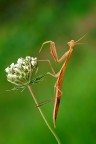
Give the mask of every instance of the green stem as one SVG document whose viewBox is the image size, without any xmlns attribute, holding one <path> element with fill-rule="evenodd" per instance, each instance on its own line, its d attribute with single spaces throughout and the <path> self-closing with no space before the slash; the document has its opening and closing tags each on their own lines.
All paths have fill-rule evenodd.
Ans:
<svg viewBox="0 0 96 144">
<path fill-rule="evenodd" d="M 42 111 L 40 107 L 37 107 L 43 119 L 50 131 L 53 135 L 55 138 L 58 144 L 62 144 L 61 143 L 55 132 L 53 130 L 49 124 Z M 39 104 L 34 94 L 30 85 L 28 85 L 28 88 L 37 106 L 39 105 Z"/>
</svg>

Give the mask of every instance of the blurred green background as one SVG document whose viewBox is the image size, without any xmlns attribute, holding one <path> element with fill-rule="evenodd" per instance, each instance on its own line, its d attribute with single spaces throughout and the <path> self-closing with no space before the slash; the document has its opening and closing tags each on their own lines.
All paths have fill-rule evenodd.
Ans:
<svg viewBox="0 0 96 144">
<path fill-rule="evenodd" d="M 14 86 L 8 82 L 7 83 L 6 76 L 4 70 L 7 66 L 16 61 L 19 57 L 32 56 L 36 56 L 40 59 L 50 59 L 57 73 L 62 64 L 58 65 L 53 61 L 52 57 L 49 52 L 49 45 L 46 46 L 40 54 L 38 52 L 41 46 L 44 41 L 51 40 L 55 42 L 58 53 L 58 57 L 62 56 L 64 52 L 68 50 L 67 42 L 72 39 L 76 40 L 83 36 L 87 31 L 88 33 L 82 41 L 88 43 L 85 45 L 79 45 L 75 48 L 72 56 L 67 68 L 63 85 L 63 93 L 56 125 L 58 126 L 55 130 L 60 139 L 63 144 L 96 144 L 96 0 L 79 0 L 81 1 L 75 0 L 51 0 L 47 1 L 41 0 L 42 1 L 30 0 L 0 0 L 0 144 L 39 144 L 44 143 L 57 144 L 54 138 L 43 121 L 42 117 L 39 113 L 29 92 L 27 89 L 23 92 L 19 91 L 5 91 L 14 87 Z M 54 84 L 57 79 L 47 76 L 42 82 L 32 86 L 35 93 L 37 97 L 39 102 L 46 100 L 54 96 Z M 42 106 L 42 109 L 52 127 L 53 127 L 52 116 L 54 101 L 46 105 Z M 39 73 L 43 74 L 51 70 L 47 63 L 39 63 Z"/>
</svg>

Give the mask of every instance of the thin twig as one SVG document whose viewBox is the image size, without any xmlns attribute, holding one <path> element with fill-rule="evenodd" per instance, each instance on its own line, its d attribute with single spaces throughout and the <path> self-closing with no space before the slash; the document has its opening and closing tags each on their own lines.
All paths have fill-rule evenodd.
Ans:
<svg viewBox="0 0 96 144">
<path fill-rule="evenodd" d="M 40 107 L 37 107 L 43 119 L 50 131 L 53 135 L 55 138 L 58 144 L 62 144 L 61 143 L 55 132 L 53 130 L 49 124 L 42 111 Z M 39 105 L 39 104 L 34 94 L 30 85 L 28 85 L 28 88 L 37 106 Z"/>
</svg>

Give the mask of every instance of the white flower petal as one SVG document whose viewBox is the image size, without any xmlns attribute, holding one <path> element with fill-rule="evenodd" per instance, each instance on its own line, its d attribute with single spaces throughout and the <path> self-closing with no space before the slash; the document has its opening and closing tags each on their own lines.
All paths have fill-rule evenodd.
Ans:
<svg viewBox="0 0 96 144">
<path fill-rule="evenodd" d="M 31 57 L 30 56 L 26 56 L 26 60 L 31 60 Z"/>
<path fill-rule="evenodd" d="M 13 62 L 10 66 L 10 68 L 14 68 L 14 64 Z"/>
<path fill-rule="evenodd" d="M 10 68 L 8 66 L 5 70 L 6 73 L 9 73 L 10 72 Z"/>
<path fill-rule="evenodd" d="M 23 62 L 23 58 L 19 58 L 17 62 L 18 64 L 22 64 Z"/>
<path fill-rule="evenodd" d="M 36 57 L 34 58 L 32 57 L 31 65 L 32 64 L 34 67 L 37 63 L 37 58 Z"/>
<path fill-rule="evenodd" d="M 16 65 L 15 63 L 15 68 L 21 68 L 21 64 L 17 63 Z"/>
</svg>

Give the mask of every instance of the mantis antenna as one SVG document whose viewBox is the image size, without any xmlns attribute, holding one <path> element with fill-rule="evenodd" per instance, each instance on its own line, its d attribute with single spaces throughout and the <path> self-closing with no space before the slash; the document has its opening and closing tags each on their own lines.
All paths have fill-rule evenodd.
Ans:
<svg viewBox="0 0 96 144">
<path fill-rule="evenodd" d="M 79 43 L 78 42 L 83 39 L 86 35 L 87 33 L 86 34 L 81 37 L 81 38 L 76 41 L 76 43 L 81 44 Z M 82 42 L 82 44 L 83 44 L 83 43 Z"/>
</svg>

